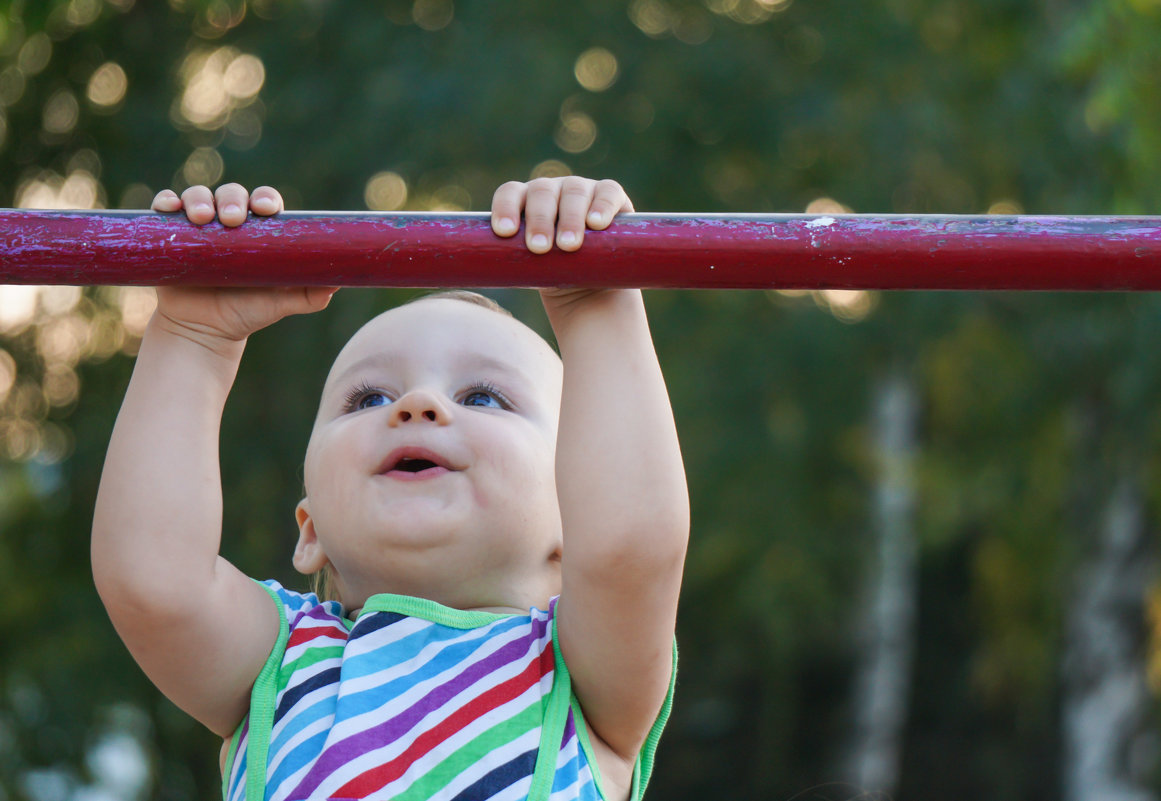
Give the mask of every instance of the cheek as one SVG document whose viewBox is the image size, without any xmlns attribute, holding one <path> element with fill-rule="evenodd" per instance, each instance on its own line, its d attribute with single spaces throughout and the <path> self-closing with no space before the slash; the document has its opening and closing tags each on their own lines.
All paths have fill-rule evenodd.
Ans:
<svg viewBox="0 0 1161 801">
<path fill-rule="evenodd" d="M 498 493 L 494 486 L 491 493 L 485 493 L 480 488 L 477 500 L 485 507 L 502 501 L 525 510 L 538 503 L 556 503 L 554 470 L 555 466 L 554 452 L 547 446 L 539 433 L 531 430 L 518 429 L 491 436 L 482 449 L 482 458 L 488 468 L 488 474 L 500 485 Z"/>
</svg>

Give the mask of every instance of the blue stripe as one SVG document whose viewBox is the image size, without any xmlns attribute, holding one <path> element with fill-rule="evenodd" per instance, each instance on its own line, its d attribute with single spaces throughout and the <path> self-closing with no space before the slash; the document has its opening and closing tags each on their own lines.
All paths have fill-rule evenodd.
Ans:
<svg viewBox="0 0 1161 801">
<path fill-rule="evenodd" d="M 362 616 L 356 621 L 349 634 L 349 640 L 353 640 L 367 635 L 405 619 L 408 617 L 400 613 L 386 612 L 376 612 Z"/>
<path fill-rule="evenodd" d="M 340 678 L 341 670 L 340 665 L 321 671 L 302 682 L 288 687 L 282 694 L 275 712 L 274 722 L 275 726 L 289 710 L 306 694 L 330 685 L 336 686 Z"/>
<path fill-rule="evenodd" d="M 531 776 L 535 767 L 537 752 L 535 748 L 497 767 L 466 788 L 454 797 L 451 801 L 475 801 L 490 798 L 516 782 Z"/>
</svg>

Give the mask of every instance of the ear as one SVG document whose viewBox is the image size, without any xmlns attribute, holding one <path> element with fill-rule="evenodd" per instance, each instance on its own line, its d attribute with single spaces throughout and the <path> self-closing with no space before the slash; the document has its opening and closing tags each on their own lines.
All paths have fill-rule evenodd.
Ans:
<svg viewBox="0 0 1161 801">
<path fill-rule="evenodd" d="M 314 523 L 309 510 L 309 500 L 305 498 L 296 506 L 295 514 L 299 530 L 299 537 L 297 542 L 293 559 L 293 565 L 300 573 L 311 575 L 323 569 L 328 563 L 328 559 L 318 538 Z"/>
</svg>

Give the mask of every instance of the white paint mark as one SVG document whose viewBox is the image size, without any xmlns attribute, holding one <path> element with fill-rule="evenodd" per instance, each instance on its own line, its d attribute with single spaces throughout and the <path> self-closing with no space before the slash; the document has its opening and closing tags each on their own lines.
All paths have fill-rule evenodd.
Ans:
<svg viewBox="0 0 1161 801">
<path fill-rule="evenodd" d="M 176 234 L 172 234 L 169 238 L 168 242 L 173 242 L 176 236 Z"/>
<path fill-rule="evenodd" d="M 820 217 L 811 221 L 806 224 L 806 228 L 814 228 L 830 226 L 836 222 L 835 218 L 827 216 Z"/>
</svg>

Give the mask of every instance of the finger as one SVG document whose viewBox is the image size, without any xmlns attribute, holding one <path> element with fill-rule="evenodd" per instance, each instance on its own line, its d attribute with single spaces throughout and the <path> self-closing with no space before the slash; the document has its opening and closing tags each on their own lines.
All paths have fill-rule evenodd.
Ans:
<svg viewBox="0 0 1161 801">
<path fill-rule="evenodd" d="M 493 232 L 502 237 L 508 237 L 513 235 L 519 230 L 519 222 L 526 195 L 526 183 L 511 181 L 500 186 L 494 194 L 492 202 L 492 212 L 491 221 Z"/>
<path fill-rule="evenodd" d="M 528 183 L 524 209 L 525 225 L 525 241 L 528 248 L 535 253 L 544 253 L 551 250 L 557 216 L 561 181 L 552 179 L 538 178 Z"/>
<path fill-rule="evenodd" d="M 275 299 L 275 310 L 273 316 L 277 319 L 292 315 L 312 313 L 325 308 L 339 288 L 335 287 L 286 287 L 281 290 Z"/>
<path fill-rule="evenodd" d="M 212 221 L 215 217 L 214 199 L 208 187 L 201 185 L 196 185 L 188 188 L 182 193 L 181 198 L 182 205 L 189 220 L 198 225 L 203 225 Z"/>
<path fill-rule="evenodd" d="M 182 201 L 171 189 L 164 189 L 159 192 L 152 201 L 151 210 L 162 212 L 174 212 L 180 210 L 182 206 Z"/>
<path fill-rule="evenodd" d="M 600 230 L 607 228 L 617 214 L 623 212 L 630 212 L 634 211 L 632 203 L 624 189 L 618 182 L 606 179 L 597 182 L 592 202 L 589 211 L 587 221 L 589 228 Z"/>
<path fill-rule="evenodd" d="M 282 196 L 276 189 L 268 186 L 262 186 L 255 189 L 250 195 L 250 209 L 256 214 L 263 216 L 268 216 L 282 212 L 285 208 Z"/>
<path fill-rule="evenodd" d="M 218 219 L 226 226 L 235 227 L 241 224 L 246 220 L 249 206 L 249 193 L 244 187 L 236 183 L 228 183 L 218 187 L 215 193 Z"/>
<path fill-rule="evenodd" d="M 556 243 L 562 250 L 571 251 L 580 247 L 583 241 L 587 215 L 593 199 L 596 181 L 573 176 L 565 178 L 561 184 L 556 234 Z"/>
</svg>

